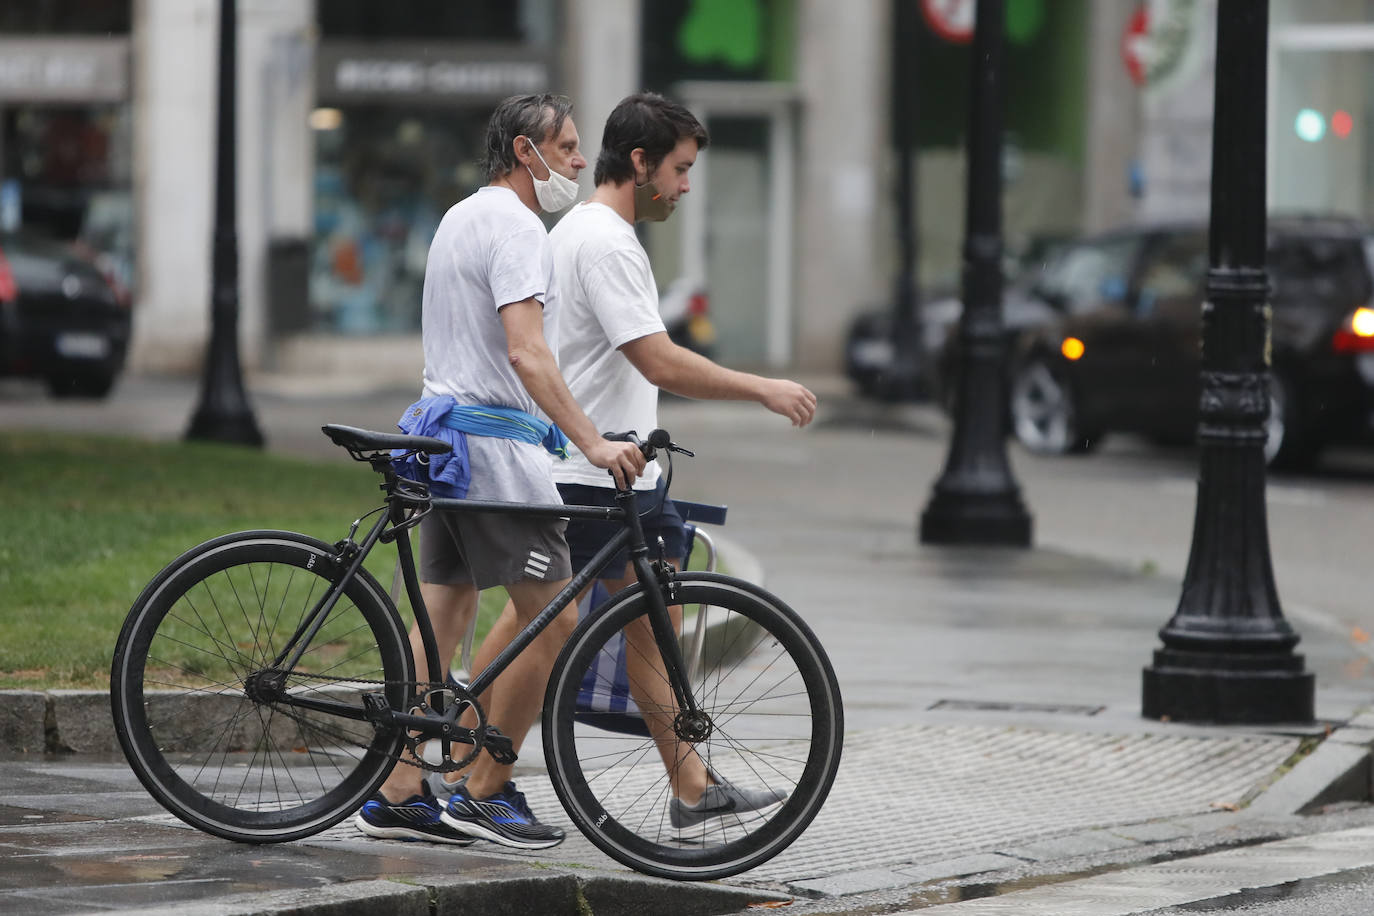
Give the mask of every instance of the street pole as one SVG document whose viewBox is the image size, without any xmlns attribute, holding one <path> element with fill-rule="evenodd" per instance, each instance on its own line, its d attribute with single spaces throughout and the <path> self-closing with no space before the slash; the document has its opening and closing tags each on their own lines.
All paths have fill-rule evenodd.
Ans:
<svg viewBox="0 0 1374 916">
<path fill-rule="evenodd" d="M 199 404 L 194 413 L 185 438 L 259 446 L 265 441 L 256 423 L 242 383 L 237 334 L 239 304 L 236 208 L 236 0 L 220 0 L 220 23 L 215 218 L 212 258 L 212 319 Z"/>
<path fill-rule="evenodd" d="M 892 112 L 893 138 L 897 161 L 897 226 L 899 265 L 893 301 L 894 352 L 888 378 L 883 381 L 889 395 L 899 399 L 921 394 L 922 353 L 919 347 L 919 296 L 917 275 L 916 184 L 914 166 L 917 89 L 915 59 L 917 21 L 915 0 L 899 0 L 893 3 Z"/>
<path fill-rule="evenodd" d="M 1266 260 L 1266 91 L 1268 0 L 1219 0 L 1217 19 L 1209 261 L 1203 317 L 1203 355 L 1199 429 L 1200 471 L 1192 547 L 1177 612 L 1159 633 L 1164 646 L 1143 673 L 1143 716 L 1193 722 L 1246 723 L 1312 722 L 1314 714 L 1314 677 L 1293 650 L 1300 638 L 1283 617 L 1272 573 L 1265 505 L 1265 422 L 1269 409 L 1269 323 Z"/>
<path fill-rule="evenodd" d="M 955 420 L 946 466 L 920 519 L 919 540 L 925 544 L 1030 546 L 1032 523 L 1010 469 L 1006 451 L 1006 398 L 1002 312 L 1002 238 L 1001 234 L 1004 0 L 978 0 L 972 52 L 967 184 L 967 211 L 962 283 L 964 305 L 959 328 L 961 347 Z"/>
</svg>

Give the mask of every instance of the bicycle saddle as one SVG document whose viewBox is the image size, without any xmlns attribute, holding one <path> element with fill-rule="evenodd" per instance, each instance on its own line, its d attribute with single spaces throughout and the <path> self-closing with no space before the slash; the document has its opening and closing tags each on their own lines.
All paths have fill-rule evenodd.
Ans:
<svg viewBox="0 0 1374 916">
<path fill-rule="evenodd" d="M 329 424 L 322 427 L 322 431 L 332 442 L 353 452 L 389 451 L 394 449 L 439 454 L 451 451 L 449 444 L 439 439 L 431 437 L 377 432 L 343 425 Z"/>
</svg>

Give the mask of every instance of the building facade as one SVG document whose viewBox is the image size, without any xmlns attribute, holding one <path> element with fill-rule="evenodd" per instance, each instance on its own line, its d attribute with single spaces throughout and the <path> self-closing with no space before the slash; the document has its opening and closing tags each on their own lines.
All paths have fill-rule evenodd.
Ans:
<svg viewBox="0 0 1374 916">
<path fill-rule="evenodd" d="M 494 102 L 509 93 L 550 89 L 572 95 L 585 153 L 594 161 L 604 117 L 619 98 L 642 87 L 668 92 L 693 107 L 714 135 L 679 215 L 642 230 L 662 288 L 684 279 L 709 288 L 723 362 L 750 367 L 836 368 L 846 325 L 859 310 L 890 304 L 897 273 L 895 117 L 913 120 L 918 276 L 923 287 L 955 286 L 961 260 L 971 3 L 914 0 L 481 0 L 457 5 L 440 0 L 239 0 L 237 73 L 241 349 L 246 370 L 409 384 L 419 380 L 418 318 L 425 253 L 444 209 L 483 183 L 476 164 L 482 128 Z M 7 4 L 0 13 L 0 226 L 24 225 L 88 243 L 135 303 L 134 370 L 192 374 L 201 363 L 208 334 L 219 0 L 54 0 L 41 4 Z M 1205 217 L 1210 170 L 1212 57 L 1216 0 L 1008 0 L 1005 225 L 1011 250 L 1050 237 L 1142 220 Z M 1270 201 L 1275 209 L 1336 210 L 1374 219 L 1374 177 L 1366 151 L 1374 110 L 1374 0 L 1271 0 Z M 912 54 L 917 86 L 894 106 L 893 61 Z M 899 1 L 918 8 L 914 35 L 895 31 Z"/>
</svg>

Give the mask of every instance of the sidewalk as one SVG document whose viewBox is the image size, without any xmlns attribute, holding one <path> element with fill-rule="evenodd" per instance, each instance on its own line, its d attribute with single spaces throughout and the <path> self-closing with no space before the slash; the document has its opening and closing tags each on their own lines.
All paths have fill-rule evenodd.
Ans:
<svg viewBox="0 0 1374 916">
<path fill-rule="evenodd" d="M 775 860 L 725 883 L 685 886 L 639 878 L 607 859 L 573 831 L 564 845 L 540 855 L 371 841 L 346 824 L 308 841 L 277 847 L 238 847 L 181 827 L 145 794 L 98 726 L 78 738 L 78 712 L 106 728 L 103 696 L 57 695 L 45 735 L 83 752 L 60 756 L 18 755 L 0 761 L 5 797 L 0 800 L 0 910 L 19 913 L 65 913 L 166 908 L 165 913 L 387 912 L 579 912 L 579 894 L 594 912 L 734 912 L 752 900 L 795 896 L 792 912 L 825 913 L 941 902 L 960 884 L 998 885 L 1301 832 L 1297 811 L 1368 792 L 1368 745 L 1374 737 L 1353 690 L 1323 690 L 1353 658 L 1349 645 L 1318 629 L 1304 629 L 1301 649 L 1318 677 L 1318 726 L 1303 728 L 1210 728 L 1144 721 L 1139 715 L 1140 673 L 1178 599 L 1177 581 L 1040 546 L 1028 551 L 930 548 L 915 544 L 915 519 L 945 456 L 943 421 L 923 408 L 874 409 L 845 400 L 840 386 L 819 379 L 823 409 L 814 428 L 799 434 L 753 405 L 665 402 L 660 422 L 699 457 L 679 462 L 673 491 L 684 498 L 730 504 L 730 522 L 717 537 L 734 572 L 752 569 L 811 623 L 832 656 L 845 698 L 847 736 L 844 760 L 828 805 L 804 836 Z M 194 403 L 194 385 L 132 379 L 103 407 L 34 402 L 0 391 L 6 426 L 69 424 L 167 439 L 179 435 Z M 388 429 L 409 393 L 338 396 L 280 394 L 254 387 L 255 411 L 271 448 L 319 458 L 335 451 L 316 431 L 324 421 Z M 531 741 L 522 757 L 521 786 L 542 818 L 571 829 L 539 771 L 543 752 Z M 0 724 L 19 709 L 11 695 Z"/>
</svg>

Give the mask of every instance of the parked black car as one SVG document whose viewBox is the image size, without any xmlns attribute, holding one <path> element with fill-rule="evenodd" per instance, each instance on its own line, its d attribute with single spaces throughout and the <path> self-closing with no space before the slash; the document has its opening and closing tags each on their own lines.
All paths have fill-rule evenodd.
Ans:
<svg viewBox="0 0 1374 916">
<path fill-rule="evenodd" d="M 863 311 L 850 322 L 844 346 L 845 373 L 863 396 L 885 401 L 934 400 L 950 407 L 952 368 L 946 363 L 948 338 L 956 334 L 963 307 L 956 284 L 950 282 L 922 289 L 918 313 L 914 316 L 912 340 L 905 346 L 898 345 L 894 310 L 891 306 Z M 1051 262 L 1062 243 L 1062 236 L 1037 236 L 1004 260 L 1004 324 L 1009 344 L 1021 329 L 1053 319 L 1053 310 L 1035 290 L 1047 263 Z"/>
<path fill-rule="evenodd" d="M 95 266 L 78 256 L 69 245 L 37 236 L 17 233 L 0 235 L 0 375 L 43 378 L 55 396 L 104 397 L 109 393 L 124 363 L 131 329 L 131 316 L 127 301 L 122 302 L 108 281 Z"/>
<path fill-rule="evenodd" d="M 1055 309 L 1055 319 L 1020 333 L 1009 357 L 1009 410 L 1012 431 L 1023 445 L 1037 452 L 1064 453 L 1091 451 L 1109 431 L 1131 431 L 1174 442 L 1191 442 L 1197 425 L 1200 388 L 1202 307 L 1208 258 L 1206 227 L 1200 224 L 1140 228 L 1087 239 L 1065 247 L 1037 285 L 1036 294 Z M 1374 237 L 1367 226 L 1343 217 L 1272 217 L 1269 222 L 1268 265 L 1271 282 L 1271 415 L 1266 455 L 1274 466 L 1298 468 L 1310 465 L 1329 442 L 1367 439 L 1374 403 Z M 946 365 L 953 366 L 958 355 L 947 352 Z"/>
</svg>

